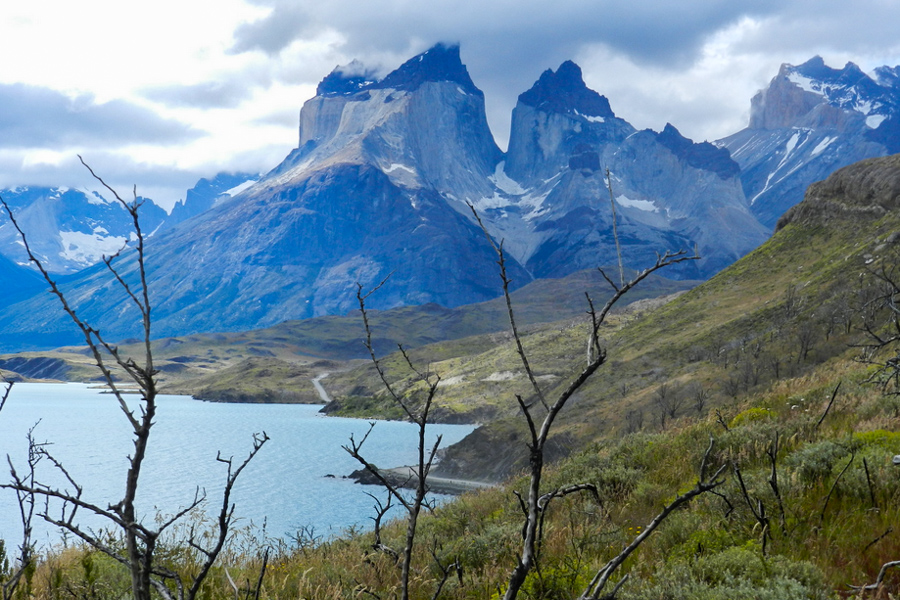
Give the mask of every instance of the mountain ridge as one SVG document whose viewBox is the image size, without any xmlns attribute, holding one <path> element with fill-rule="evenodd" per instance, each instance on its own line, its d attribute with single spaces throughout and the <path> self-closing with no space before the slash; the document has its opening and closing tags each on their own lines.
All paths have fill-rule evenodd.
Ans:
<svg viewBox="0 0 900 600">
<path fill-rule="evenodd" d="M 824 166 L 812 162 L 791 163 L 794 150 L 804 149 L 806 159 L 827 156 L 840 145 L 831 129 L 749 129 L 725 144 L 694 143 L 669 123 L 661 132 L 639 131 L 613 112 L 608 100 L 585 85 L 580 68 L 570 60 L 542 73 L 513 109 L 509 151 L 498 149 L 486 121 L 483 93 L 473 91 L 457 46 L 441 44 L 409 60 L 380 80 L 359 64 L 336 68 L 322 79 L 318 95 L 304 103 L 300 116 L 297 146 L 282 163 L 232 197 L 191 202 L 199 211 L 182 222 L 161 230 L 148 241 L 153 286 L 166 291 L 158 309 L 160 335 L 266 326 L 281 320 L 344 312 L 353 307 L 356 282 L 372 285 L 394 273 L 378 308 L 432 302 L 452 307 L 485 299 L 500 292 L 490 275 L 495 259 L 469 207 L 474 206 L 492 239 L 504 242 L 513 280 L 520 286 L 535 277 L 558 277 L 614 259 L 620 248 L 626 268 L 642 268 L 664 250 L 696 250 L 703 257 L 670 274 L 687 280 L 709 277 L 756 247 L 770 234 L 753 213 L 774 206 L 764 197 L 777 187 L 782 199 Z M 785 66 L 770 88 L 775 99 L 782 89 L 807 112 L 790 119 L 823 117 L 830 128 L 839 114 L 846 124 L 892 123 L 891 102 L 869 103 L 887 88 L 850 68 L 831 70 L 819 59 L 796 68 Z M 126 314 L 104 312 L 99 269 L 73 275 L 68 284 L 99 326 L 127 337 Z M 42 319 L 39 329 L 48 333 L 60 319 L 47 302 L 35 298 L 0 311 L 0 332 L 27 337 L 27 319 Z M 826 164 L 884 150 L 861 134 L 853 134 L 862 141 Z M 808 110 L 806 99 L 828 97 L 844 102 L 844 108 L 823 101 Z M 794 174 L 783 181 L 771 175 L 774 162 Z M 757 99 L 756 118 L 778 105 Z M 858 108 L 868 101 L 869 116 L 848 110 L 849 102 Z M 879 79 L 890 82 L 897 71 L 885 67 Z M 765 187 L 748 199 L 747 192 L 761 181 Z M 748 157 L 748 144 L 767 148 Z M 856 80 L 853 94 L 838 86 Z M 126 255 L 123 270 L 134 269 Z M 614 209 L 618 239 L 613 236 Z"/>
</svg>

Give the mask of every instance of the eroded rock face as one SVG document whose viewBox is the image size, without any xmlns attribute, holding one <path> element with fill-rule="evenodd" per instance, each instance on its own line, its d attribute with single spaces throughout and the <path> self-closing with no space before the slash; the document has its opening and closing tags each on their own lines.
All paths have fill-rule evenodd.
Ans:
<svg viewBox="0 0 900 600">
<path fill-rule="evenodd" d="M 490 185 L 487 180 L 503 156 L 488 129 L 482 92 L 475 87 L 460 60 L 458 47 L 439 45 L 408 61 L 380 82 L 355 75 L 344 76 L 339 67 L 319 85 L 319 95 L 305 103 L 301 111 L 299 147 L 276 171 L 277 180 L 266 184 L 280 186 L 305 177 L 308 172 L 342 162 L 370 164 L 382 170 L 399 186 L 409 188 L 429 188 L 455 196 L 489 193 Z"/>
<path fill-rule="evenodd" d="M 321 86 L 322 94 L 304 105 L 301 118 L 300 146 L 280 165 L 248 189 L 152 239 L 147 250 L 150 288 L 158 291 L 154 305 L 154 335 L 173 335 L 199 331 L 248 329 L 297 318 L 344 313 L 356 307 L 357 282 L 369 289 L 390 275 L 388 283 L 367 302 L 372 309 L 433 302 L 450 307 L 491 299 L 502 293 L 494 253 L 463 201 L 492 193 L 490 178 L 502 156 L 487 127 L 483 97 L 469 78 L 456 47 L 439 46 L 411 60 L 381 81 L 331 75 Z M 136 317 L 99 270 L 83 273 L 70 287 L 83 316 L 114 339 L 135 335 Z M 49 299 L 37 298 L 31 303 L 14 306 L 0 314 L 0 328 L 14 337 L 27 338 L 25 313 L 40 319 L 42 329 L 65 331 L 64 320 Z M 511 257 L 506 264 L 515 287 L 526 284 L 532 276 Z M 134 278 L 134 261 L 122 256 L 123 275 Z"/>
<path fill-rule="evenodd" d="M 819 56 L 799 66 L 784 64 L 766 89 L 759 92 L 751 101 L 751 116 L 748 128 L 716 143 L 729 150 L 742 169 L 741 181 L 753 213 L 764 224 L 771 228 L 783 213 L 802 199 L 807 186 L 826 177 L 837 169 L 867 158 L 900 152 L 900 92 L 897 87 L 898 75 L 896 68 L 881 67 L 868 77 L 852 62 L 840 70 L 827 67 Z"/>
<path fill-rule="evenodd" d="M 667 276 L 698 278 L 708 277 L 761 244 L 784 209 L 799 200 L 806 186 L 844 164 L 885 152 L 896 143 L 898 70 L 883 67 L 870 78 L 851 65 L 838 72 L 817 59 L 799 67 L 785 66 L 768 89 L 754 99 L 751 127 L 715 144 L 692 142 L 670 124 L 661 132 L 639 131 L 615 114 L 608 100 L 585 85 L 579 66 L 569 61 L 545 73 L 521 96 L 513 112 L 509 150 L 505 155 L 495 144 L 485 118 L 484 99 L 461 62 L 458 47 L 439 45 L 408 61 L 380 81 L 359 64 L 338 68 L 322 80 L 316 97 L 303 104 L 297 147 L 282 163 L 251 186 L 225 198 L 217 194 L 206 210 L 153 237 L 148 248 L 151 288 L 163 291 L 155 310 L 156 336 L 258 327 L 289 319 L 345 312 L 355 307 L 356 282 L 371 286 L 393 272 L 389 282 L 370 303 L 381 308 L 430 302 L 451 306 L 488 299 L 500 293 L 494 254 L 466 204 L 473 204 L 495 241 L 503 240 L 512 281 L 520 286 L 534 277 L 560 277 L 585 268 L 617 265 L 613 211 L 625 268 L 642 270 L 667 250 L 697 251 L 702 258 L 667 271 Z M 85 316 L 116 338 L 134 335 L 130 304 L 110 296 L 100 269 L 84 271 L 68 283 Z M 0 311 L 0 332 L 25 338 L 64 329 L 51 299 L 37 299 Z M 133 277 L 133 263 L 122 257 L 123 272 Z M 27 331 L 24 316 L 41 324 Z"/>
</svg>

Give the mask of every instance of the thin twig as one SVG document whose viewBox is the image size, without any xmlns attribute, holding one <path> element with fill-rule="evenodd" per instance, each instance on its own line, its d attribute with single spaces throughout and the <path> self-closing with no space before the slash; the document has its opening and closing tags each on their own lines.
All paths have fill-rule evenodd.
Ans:
<svg viewBox="0 0 900 600">
<path fill-rule="evenodd" d="M 820 520 L 824 521 L 826 511 L 831 497 L 838 483 L 844 474 L 854 461 L 855 457 L 855 450 L 851 455 L 850 459 L 835 479 L 824 502 L 822 510 L 820 514 Z"/>
<path fill-rule="evenodd" d="M 828 414 L 834 402 L 839 389 L 841 385 L 842 381 L 839 381 L 837 385 L 833 391 L 829 402 L 825 410 L 817 422 L 814 429 L 817 432 L 820 426 Z"/>
</svg>

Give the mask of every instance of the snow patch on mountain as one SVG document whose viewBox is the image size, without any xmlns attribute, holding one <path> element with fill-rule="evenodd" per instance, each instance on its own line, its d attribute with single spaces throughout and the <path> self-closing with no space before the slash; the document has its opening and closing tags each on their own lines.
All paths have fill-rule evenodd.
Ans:
<svg viewBox="0 0 900 600">
<path fill-rule="evenodd" d="M 789 159 L 794 150 L 797 146 L 798 141 L 800 137 L 800 133 L 796 131 L 786 143 L 784 153 L 781 160 L 775 170 L 777 172 Z"/>
<path fill-rule="evenodd" d="M 124 237 L 103 235 L 99 230 L 106 231 L 99 228 L 90 234 L 76 231 L 60 231 L 59 235 L 63 250 L 58 255 L 66 260 L 86 267 L 97 263 L 105 256 L 111 256 L 120 250 L 128 240 Z"/>
<path fill-rule="evenodd" d="M 606 119 L 601 116 L 595 116 L 587 115 L 583 114 L 576 109 L 574 111 L 575 115 L 580 117 L 591 123 L 605 123 Z"/>
<path fill-rule="evenodd" d="M 837 136 L 829 136 L 820 141 L 818 145 L 814 148 L 810 154 L 814 157 L 821 153 L 829 146 L 838 139 Z"/>
<path fill-rule="evenodd" d="M 240 184 L 225 191 L 220 195 L 225 196 L 235 196 L 244 191 L 250 187 L 258 181 L 255 179 L 250 179 Z"/>
<path fill-rule="evenodd" d="M 809 77 L 807 77 L 796 71 L 793 71 L 788 74 L 788 80 L 790 81 L 805 91 L 825 96 L 822 87 L 822 83 Z"/>
<path fill-rule="evenodd" d="M 541 193 L 532 193 L 524 195 L 520 200 L 519 204 L 530 209 L 528 213 L 524 217 L 524 221 L 532 221 L 544 215 L 549 211 L 549 207 L 545 207 L 545 201 L 551 192 L 552 188 Z"/>
<path fill-rule="evenodd" d="M 417 173 L 415 169 L 411 167 L 402 164 L 396 163 L 392 163 L 388 168 L 384 169 L 385 174 L 389 174 L 399 169 L 403 170 L 411 174 L 416 175 Z"/>
<path fill-rule="evenodd" d="M 483 213 L 492 210 L 505 208 L 512 205 L 509 197 L 496 191 L 492 196 L 487 197 L 482 197 L 473 201 L 469 199 L 469 201 L 479 213 Z"/>
<path fill-rule="evenodd" d="M 100 206 L 104 206 L 110 204 L 110 202 L 100 194 L 95 191 L 93 192 L 86 192 L 85 195 L 88 203 L 93 205 Z"/>
<path fill-rule="evenodd" d="M 616 196 L 616 203 L 622 206 L 637 209 L 646 212 L 659 212 L 660 210 L 653 201 L 637 199 L 632 199 L 624 195 Z"/>
<path fill-rule="evenodd" d="M 871 129 L 877 129 L 881 124 L 887 117 L 884 115 L 869 115 L 866 120 L 866 125 Z"/>
<path fill-rule="evenodd" d="M 512 179 L 506 174 L 505 169 L 506 161 L 502 161 L 497 164 L 494 174 L 488 178 L 497 188 L 506 193 L 512 195 L 522 195 L 527 192 L 519 183 Z"/>
</svg>

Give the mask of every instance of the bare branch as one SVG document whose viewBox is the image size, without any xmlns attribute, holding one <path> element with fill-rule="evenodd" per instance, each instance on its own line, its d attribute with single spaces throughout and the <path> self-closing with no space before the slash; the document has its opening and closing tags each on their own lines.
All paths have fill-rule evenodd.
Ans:
<svg viewBox="0 0 900 600">
<path fill-rule="evenodd" d="M 839 381 L 832 393 L 831 398 L 825 410 L 817 422 L 814 429 L 816 432 L 828 414 L 834 403 L 836 396 L 841 385 L 842 381 Z"/>
<path fill-rule="evenodd" d="M 22 577 L 33 561 L 32 522 L 35 511 L 35 497 L 34 493 L 24 491 L 15 489 L 20 522 L 22 526 L 22 541 L 19 547 L 13 571 L 6 574 L 7 578 L 0 586 L 0 599 L 5 600 L 10 600 L 14 595 Z M 28 472 L 23 481 L 17 474 L 8 455 L 7 460 L 15 483 L 34 487 L 35 467 L 41 457 L 29 451 Z M 12 388 L 12 383 L 7 381 L 7 385 L 0 401 L 0 409 L 1 411 Z M 34 426 L 28 430 L 29 448 L 32 447 Z M 0 560 L 4 560 L 4 556 L 0 556 Z"/>
<path fill-rule="evenodd" d="M 498 263 L 511 331 L 515 342 L 517 351 L 527 376 L 536 395 L 545 409 L 550 410 L 542 390 L 538 384 L 523 345 L 516 322 L 509 287 L 512 281 L 508 276 L 506 268 L 506 260 L 502 242 L 498 246 L 489 234 L 473 204 L 468 204 L 479 226 L 498 257 Z"/>
<path fill-rule="evenodd" d="M 387 490 L 389 499 L 394 498 L 407 510 L 407 531 L 401 566 L 401 600 L 408 600 L 412 557 L 416 533 L 418 517 L 422 508 L 429 506 L 426 500 L 428 491 L 427 480 L 442 439 L 439 435 L 429 451 L 426 446 L 426 431 L 429 415 L 440 381 L 440 375 L 431 373 L 428 369 L 423 371 L 417 368 L 401 344 L 399 350 L 407 365 L 419 381 L 424 382 L 427 388 L 425 399 L 421 403 L 419 411 L 415 412 L 410 403 L 392 387 L 374 351 L 370 324 L 366 307 L 366 300 L 385 283 L 385 279 L 369 292 L 364 294 L 362 284 L 357 283 L 357 298 L 362 316 L 366 334 L 366 346 L 384 387 L 413 423 L 418 426 L 417 463 L 413 473 L 415 480 L 415 490 L 411 501 L 399 493 L 399 486 L 393 483 L 373 465 L 366 460 L 359 451 L 374 426 L 374 422 L 361 442 L 356 443 L 351 435 L 350 445 L 343 448 L 349 453 Z M 383 514 L 378 513 L 376 524 L 380 525 Z"/>
<path fill-rule="evenodd" d="M 663 509 L 626 548 L 599 570 L 581 596 L 579 600 L 598 600 L 600 594 L 613 574 L 625 561 L 654 531 L 672 512 L 695 497 L 706 492 L 714 489 L 725 482 L 720 478 L 728 464 L 724 464 L 707 480 L 700 479 L 693 489 L 677 497 L 667 505 Z M 704 456 L 702 464 L 706 464 L 711 447 Z"/>
<path fill-rule="evenodd" d="M 41 446 L 30 440 L 30 453 L 41 458 L 47 458 L 75 491 L 43 485 L 31 479 L 20 478 L 12 468 L 13 483 L 3 486 L 44 498 L 45 509 L 38 515 L 49 523 L 61 527 L 130 569 L 133 600 L 151 600 L 151 587 L 165 600 L 176 600 L 169 585 L 174 584 L 179 600 L 185 600 L 185 591 L 180 575 L 155 563 L 156 544 L 159 534 L 200 504 L 203 499 L 198 491 L 190 504 L 162 523 L 158 530 L 152 530 L 142 524 L 134 505 L 140 476 L 156 412 L 157 383 L 151 348 L 151 305 L 145 265 L 144 240 L 138 213 L 141 204 L 135 186 L 133 201 L 127 202 L 79 157 L 82 163 L 99 183 L 109 190 L 131 217 L 135 235 L 134 243 L 138 284 L 129 283 L 113 263 L 125 249 L 103 259 L 115 282 L 137 308 L 142 318 L 144 353 L 141 365 L 133 359 L 121 356 L 116 346 L 107 342 L 99 331 L 81 318 L 39 259 L 34 254 L 25 235 L 5 201 L 0 201 L 21 238 L 30 262 L 34 263 L 67 315 L 81 332 L 107 387 L 115 397 L 132 430 L 134 450 L 129 458 L 123 498 L 106 509 L 82 499 L 82 489 L 63 465 Z M 264 434 L 254 437 L 254 447 L 247 459 L 233 471 L 231 459 L 221 461 L 229 465 L 217 537 L 211 549 L 201 548 L 191 536 L 187 543 L 207 557 L 199 572 L 193 576 L 187 600 L 194 600 L 201 584 L 224 544 L 233 513 L 229 498 L 235 480 L 268 438 Z M 125 548 L 124 555 L 104 542 L 100 535 L 81 527 L 75 519 L 79 509 L 90 512 L 107 520 L 123 532 Z M 140 394 L 140 415 L 130 408 L 107 361 L 107 354 L 137 386 Z M 50 515 L 50 499 L 61 501 L 59 517 Z"/>
<path fill-rule="evenodd" d="M 836 488 L 837 484 L 854 461 L 856 453 L 852 450 L 850 459 L 835 479 L 823 504 L 822 510 L 820 514 L 820 520 L 824 521 L 826 511 L 831 497 Z"/>
<path fill-rule="evenodd" d="M 860 590 L 876 590 L 883 584 L 884 578 L 888 570 L 895 567 L 900 567 L 900 560 L 896 561 L 893 561 L 883 564 L 874 583 L 862 586 L 849 586 L 853 589 Z"/>
<path fill-rule="evenodd" d="M 367 492 L 365 493 L 375 501 L 376 516 L 372 518 L 374 522 L 374 541 L 371 548 L 388 555 L 393 559 L 395 564 L 399 563 L 400 555 L 392 548 L 383 543 L 381 536 L 381 526 L 383 518 L 388 512 L 392 506 L 392 494 L 387 494 L 387 500 L 384 504 L 374 495 Z"/>
</svg>

